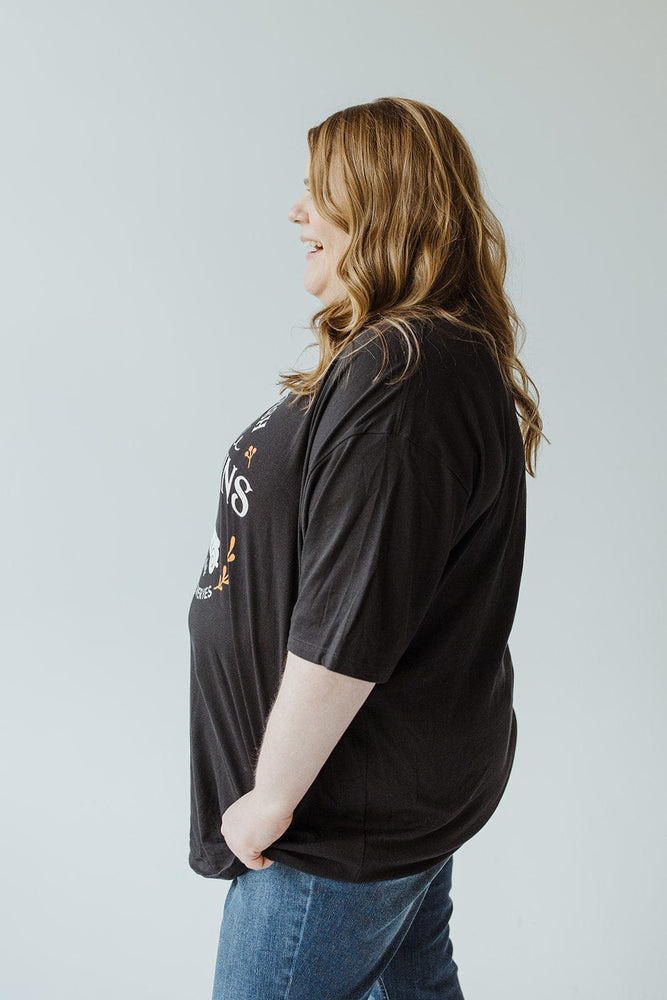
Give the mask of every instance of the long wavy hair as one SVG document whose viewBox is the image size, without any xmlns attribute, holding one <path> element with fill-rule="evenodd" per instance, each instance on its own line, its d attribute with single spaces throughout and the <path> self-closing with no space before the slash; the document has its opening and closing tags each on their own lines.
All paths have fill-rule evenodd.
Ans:
<svg viewBox="0 0 667 1000">
<path fill-rule="evenodd" d="M 407 343 L 407 367 L 394 383 L 410 375 L 411 357 L 417 365 L 421 348 L 409 321 L 445 319 L 459 329 L 480 332 L 498 364 L 504 381 L 512 393 L 524 444 L 526 470 L 534 477 L 537 449 L 543 436 L 537 388 L 517 356 L 525 339 L 525 329 L 504 289 L 507 263 L 503 228 L 483 197 L 477 169 L 470 148 L 454 124 L 441 112 L 421 102 L 404 98 L 388 97 L 340 110 L 307 132 L 310 155 L 310 192 L 318 214 L 348 234 L 350 239 L 336 267 L 344 293 L 312 316 L 309 325 L 319 347 L 319 362 L 312 372 L 296 370 L 283 374 L 277 384 L 310 404 L 331 362 L 363 328 L 372 330 L 381 342 L 386 363 L 385 330 L 395 327 Z"/>
</svg>

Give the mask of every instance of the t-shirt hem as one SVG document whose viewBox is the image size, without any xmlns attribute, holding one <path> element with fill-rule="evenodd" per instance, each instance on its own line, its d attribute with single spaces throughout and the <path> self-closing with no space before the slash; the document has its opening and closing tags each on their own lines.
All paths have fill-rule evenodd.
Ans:
<svg viewBox="0 0 667 1000">
<path fill-rule="evenodd" d="M 243 864 L 240 860 L 235 858 L 225 866 L 225 863 L 212 864 L 209 858 L 191 852 L 188 860 L 191 870 L 202 877 L 216 879 L 231 880 L 243 873 L 247 870 L 247 866 Z"/>
<path fill-rule="evenodd" d="M 421 862 L 410 863 L 388 871 L 368 871 L 357 867 L 353 870 L 344 871 L 344 866 L 338 864 L 338 874 L 333 874 L 331 858 L 320 857 L 298 858 L 272 845 L 264 850 L 263 854 L 271 860 L 308 875 L 312 875 L 323 879 L 356 884 L 386 881 L 393 881 L 397 879 L 412 876 L 428 870 L 452 856 L 454 852 L 450 851 L 435 858 L 425 859 Z"/>
<path fill-rule="evenodd" d="M 372 673 L 367 664 L 350 661 L 347 657 L 330 651 L 328 647 L 298 637 L 290 633 L 286 645 L 288 651 L 311 662 L 317 662 L 333 672 L 376 683 L 382 683 L 387 681 L 391 675 L 393 667 L 388 671 Z"/>
</svg>

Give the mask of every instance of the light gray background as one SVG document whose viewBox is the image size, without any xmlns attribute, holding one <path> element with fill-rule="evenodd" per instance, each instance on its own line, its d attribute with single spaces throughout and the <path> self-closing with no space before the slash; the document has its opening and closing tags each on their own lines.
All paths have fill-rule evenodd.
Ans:
<svg viewBox="0 0 667 1000">
<path fill-rule="evenodd" d="M 304 252 L 286 212 L 302 191 L 307 128 L 347 105 L 394 94 L 424 100 L 446 113 L 468 138 L 509 243 L 508 289 L 529 333 L 521 356 L 540 389 L 547 436 L 529 492 L 525 574 L 512 638 L 519 745 L 510 784 L 493 819 L 455 855 L 452 936 L 466 1000 L 660 1000 L 664 999 L 665 871 L 665 635 L 657 617 L 665 602 L 664 465 L 664 7 L 656 2 L 476 3 L 267 3 L 143 2 L 3 2 L 0 61 L 1 133 L 2 666 L 2 996 L 12 1000 L 116 1000 L 208 1000 L 226 883 L 195 876 L 187 864 L 189 808 L 187 612 L 212 530 L 223 457 L 238 431 L 279 398 L 277 375 L 296 363 L 313 364 L 307 320 L 320 304 L 303 290 Z"/>
</svg>

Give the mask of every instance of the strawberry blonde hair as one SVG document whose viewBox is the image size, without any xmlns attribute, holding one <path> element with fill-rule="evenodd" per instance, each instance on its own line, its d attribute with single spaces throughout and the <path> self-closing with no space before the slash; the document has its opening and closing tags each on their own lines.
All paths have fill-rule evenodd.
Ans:
<svg viewBox="0 0 667 1000">
<path fill-rule="evenodd" d="M 534 477 L 537 449 L 543 436 L 537 388 L 518 357 L 526 333 L 504 288 L 507 264 L 504 233 L 500 223 L 485 201 L 472 152 L 460 132 L 444 114 L 426 104 L 405 98 L 388 97 L 340 110 L 307 132 L 310 155 L 310 192 L 318 214 L 350 235 L 349 242 L 338 263 L 336 272 L 344 288 L 343 296 L 315 313 L 309 323 L 320 350 L 319 362 L 312 372 L 293 369 L 276 383 L 311 403 L 330 363 L 362 329 L 372 329 L 381 342 L 386 361 L 384 329 L 395 327 L 406 341 L 409 364 L 396 381 L 406 378 L 414 347 L 415 363 L 420 359 L 419 343 L 409 322 L 444 318 L 459 329 L 480 332 L 498 364 L 504 381 L 512 393 L 524 444 L 526 470 Z"/>
</svg>

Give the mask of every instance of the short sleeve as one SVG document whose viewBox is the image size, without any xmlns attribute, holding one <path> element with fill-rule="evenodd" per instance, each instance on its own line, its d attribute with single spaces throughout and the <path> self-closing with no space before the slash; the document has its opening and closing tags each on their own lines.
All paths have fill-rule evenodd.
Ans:
<svg viewBox="0 0 667 1000">
<path fill-rule="evenodd" d="M 403 436 L 384 432 L 363 432 L 347 436 L 314 464 L 304 484 L 300 509 L 301 529 L 298 592 L 291 616 L 287 649 L 296 655 L 334 671 L 378 683 L 386 682 L 414 637 L 433 600 L 443 576 L 447 559 L 465 512 L 468 497 L 461 483 L 441 460 Z"/>
</svg>

